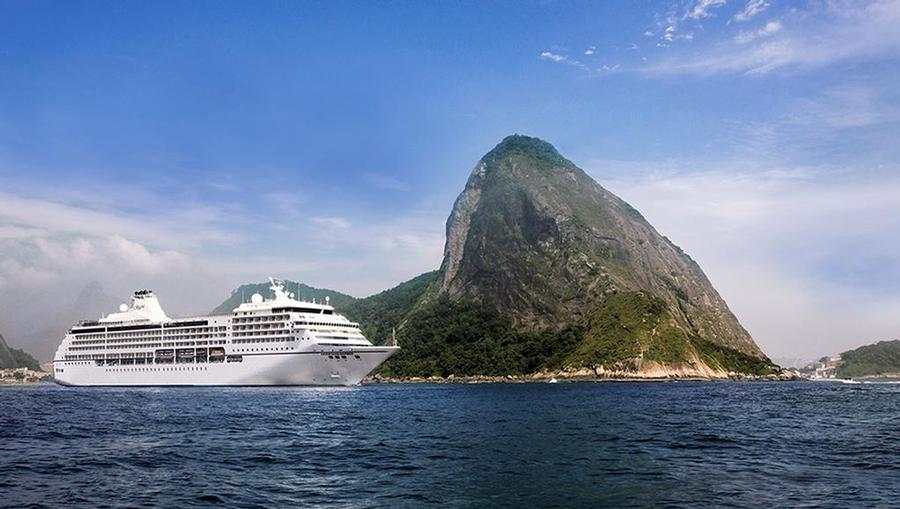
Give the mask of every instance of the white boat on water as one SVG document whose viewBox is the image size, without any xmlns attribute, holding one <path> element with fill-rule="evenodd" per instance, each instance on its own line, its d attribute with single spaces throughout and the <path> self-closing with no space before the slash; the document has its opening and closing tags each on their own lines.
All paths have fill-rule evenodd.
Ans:
<svg viewBox="0 0 900 509">
<path fill-rule="evenodd" d="M 54 375 L 57 383 L 70 386 L 99 386 L 228 385 L 251 386 L 280 385 L 355 385 L 399 349 L 395 346 L 375 346 L 363 336 L 358 324 L 335 312 L 327 299 L 324 304 L 297 300 L 277 281 L 270 279 L 274 298 L 266 299 L 255 293 L 249 302 L 242 303 L 229 315 L 172 319 L 166 315 L 153 292 L 145 290 L 135 292 L 129 305 L 123 304 L 118 312 L 95 321 L 82 321 L 71 328 L 63 339 L 54 357 Z"/>
</svg>

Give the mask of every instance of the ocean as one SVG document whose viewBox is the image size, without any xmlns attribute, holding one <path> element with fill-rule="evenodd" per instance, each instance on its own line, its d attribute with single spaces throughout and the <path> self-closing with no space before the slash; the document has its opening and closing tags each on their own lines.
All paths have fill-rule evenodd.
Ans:
<svg viewBox="0 0 900 509">
<path fill-rule="evenodd" d="M 610 382 L 592 384 L 374 385 L 346 388 L 68 388 L 45 386 L 0 388 L 0 507 L 386 507 L 517 508 L 552 507 L 900 507 L 900 384 L 689 382 Z"/>
</svg>

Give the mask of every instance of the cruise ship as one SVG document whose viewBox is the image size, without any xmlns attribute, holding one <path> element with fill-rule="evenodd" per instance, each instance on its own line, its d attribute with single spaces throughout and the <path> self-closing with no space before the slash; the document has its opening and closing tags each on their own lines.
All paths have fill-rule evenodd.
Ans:
<svg viewBox="0 0 900 509">
<path fill-rule="evenodd" d="M 70 329 L 57 350 L 53 361 L 55 382 L 68 386 L 220 386 L 318 385 L 341 386 L 355 385 L 398 350 L 397 346 L 375 346 L 363 336 L 358 324 L 335 312 L 328 299 L 323 303 L 301 301 L 284 289 L 283 283 L 270 278 L 273 299 L 266 299 L 255 293 L 248 302 L 243 302 L 229 315 L 174 319 L 167 316 L 153 292 L 145 290 L 134 292 L 130 304 L 122 304 L 118 312 L 95 321 L 81 321 Z"/>
</svg>

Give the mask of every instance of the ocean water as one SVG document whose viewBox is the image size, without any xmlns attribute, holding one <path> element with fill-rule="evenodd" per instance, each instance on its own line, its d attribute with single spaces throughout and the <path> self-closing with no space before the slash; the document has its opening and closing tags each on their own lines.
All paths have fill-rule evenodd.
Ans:
<svg viewBox="0 0 900 509">
<path fill-rule="evenodd" d="M 900 384 L 655 382 L 653 383 L 446 385 L 374 385 L 349 388 L 225 388 L 107 389 L 27 387 L 0 388 L 0 507 L 464 507 L 900 507 Z"/>
</svg>

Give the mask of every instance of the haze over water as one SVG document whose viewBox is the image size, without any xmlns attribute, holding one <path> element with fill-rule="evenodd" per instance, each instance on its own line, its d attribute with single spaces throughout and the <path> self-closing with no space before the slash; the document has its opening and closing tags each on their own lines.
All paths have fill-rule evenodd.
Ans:
<svg viewBox="0 0 900 509">
<path fill-rule="evenodd" d="M 0 507 L 201 507 L 225 504 L 236 507 L 319 506 L 336 507 L 649 507 L 797 506 L 836 507 L 890 506 L 896 504 L 900 471 L 900 385 L 816 383 L 678 383 L 643 383 L 464 385 L 374 385 L 335 389 L 285 388 L 68 389 L 44 386 L 0 388 Z"/>
</svg>

